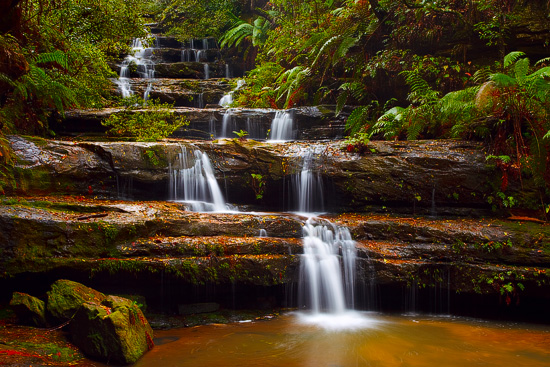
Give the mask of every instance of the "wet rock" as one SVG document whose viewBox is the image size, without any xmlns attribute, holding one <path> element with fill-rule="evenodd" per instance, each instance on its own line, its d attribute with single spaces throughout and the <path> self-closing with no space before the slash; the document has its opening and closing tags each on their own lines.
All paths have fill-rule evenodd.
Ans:
<svg viewBox="0 0 550 367">
<path fill-rule="evenodd" d="M 209 303 L 200 303 L 186 304 L 178 305 L 178 311 L 179 315 L 187 315 L 203 313 L 210 313 L 218 311 L 220 308 L 220 304 L 211 302 Z"/>
<path fill-rule="evenodd" d="M 48 325 L 45 312 L 46 311 L 45 304 L 42 300 L 24 293 L 14 292 L 10 302 L 10 306 L 15 313 L 20 323 L 34 326 L 43 327 Z"/>
<path fill-rule="evenodd" d="M 101 301 L 97 300 L 82 303 L 70 325 L 72 341 L 88 356 L 110 363 L 119 364 L 129 364 L 134 363 L 146 352 L 154 346 L 153 339 L 153 332 L 143 314 L 137 305 L 131 301 L 120 297 L 108 296 Z"/>
<path fill-rule="evenodd" d="M 70 280 L 61 279 L 52 284 L 51 289 L 48 293 L 47 308 L 48 313 L 58 322 L 64 322 L 74 317 L 76 313 L 85 302 L 92 302 L 101 303 L 105 298 L 104 294 L 81 284 Z"/>
</svg>

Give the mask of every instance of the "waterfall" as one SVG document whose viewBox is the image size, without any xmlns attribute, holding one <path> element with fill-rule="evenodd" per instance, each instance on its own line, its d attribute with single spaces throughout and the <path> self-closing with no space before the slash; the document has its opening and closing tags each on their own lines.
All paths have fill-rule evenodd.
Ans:
<svg viewBox="0 0 550 367">
<path fill-rule="evenodd" d="M 233 113 L 232 109 L 227 109 L 224 114 L 223 116 L 222 123 L 222 129 L 220 133 L 220 138 L 229 138 L 231 134 L 236 128 L 233 120 L 232 113 Z"/>
<path fill-rule="evenodd" d="M 210 70 L 209 65 L 208 63 L 204 63 L 204 79 L 209 79 L 210 77 Z"/>
<path fill-rule="evenodd" d="M 230 67 L 229 64 L 225 64 L 225 77 L 226 79 L 230 79 L 231 77 Z"/>
<path fill-rule="evenodd" d="M 241 88 L 245 85 L 245 81 L 243 79 L 239 79 L 235 88 L 227 94 L 224 95 L 220 100 L 218 104 L 223 107 L 229 107 L 233 102 L 233 93 Z"/>
<path fill-rule="evenodd" d="M 291 176 L 291 194 L 290 198 L 291 202 L 291 208 L 299 212 L 306 213 L 319 212 L 324 210 L 324 196 L 323 182 L 320 173 L 314 168 L 314 151 L 309 149 L 304 152 L 300 153 L 302 156 L 302 167 L 300 172 Z"/>
<path fill-rule="evenodd" d="M 270 140 L 280 141 L 291 140 L 294 138 L 293 125 L 293 116 L 291 111 L 277 111 L 275 116 L 272 121 L 271 128 Z"/>
<path fill-rule="evenodd" d="M 194 99 L 194 107 L 199 108 L 204 108 L 204 93 L 198 93 L 200 94 L 196 95 L 196 99 Z"/>
<path fill-rule="evenodd" d="M 169 192 L 171 200 L 182 201 L 189 203 L 193 211 L 198 211 L 202 212 L 207 211 L 227 211 L 228 209 L 219 186 L 214 175 L 210 160 L 206 154 L 197 149 L 189 153 L 186 147 L 182 146 L 181 151 L 178 155 L 178 161 L 175 167 L 169 166 Z"/>
<path fill-rule="evenodd" d="M 259 232 L 259 237 L 263 238 L 268 237 L 267 233 L 265 229 L 260 229 Z"/>
<path fill-rule="evenodd" d="M 355 269 L 356 249 L 348 228 L 336 226 L 328 221 L 321 222 L 311 216 L 303 227 L 304 237 L 304 252 L 302 256 L 300 276 L 300 307 L 306 306 L 315 314 L 323 313 L 334 314 L 341 314 L 354 307 Z M 340 250 L 342 255 L 343 273 L 340 264 Z"/>
<path fill-rule="evenodd" d="M 133 40 L 132 46 L 133 54 L 126 56 L 121 66 L 119 77 L 118 81 L 116 83 L 121 94 L 125 98 L 134 94 L 131 88 L 130 79 L 129 67 L 132 63 L 136 65 L 136 71 L 140 78 L 147 79 L 148 83 L 145 91 L 143 97 L 146 102 L 149 97 L 149 95 L 152 90 L 152 80 L 155 76 L 155 66 L 153 60 L 151 59 L 152 55 L 152 48 L 145 47 L 143 40 L 138 38 Z"/>
<path fill-rule="evenodd" d="M 303 243 L 304 253 L 301 258 L 299 291 L 299 306 L 308 308 L 314 317 L 321 316 L 347 315 L 353 309 L 355 302 L 356 247 L 348 228 L 336 225 L 329 221 L 307 214 L 308 218 L 303 228 Z M 315 167 L 315 154 L 321 152 L 310 149 L 300 152 L 302 159 L 301 172 L 295 174 L 292 180 L 293 195 L 291 200 L 296 203 L 300 212 L 309 213 L 324 208 L 324 193 L 321 175 Z"/>
</svg>

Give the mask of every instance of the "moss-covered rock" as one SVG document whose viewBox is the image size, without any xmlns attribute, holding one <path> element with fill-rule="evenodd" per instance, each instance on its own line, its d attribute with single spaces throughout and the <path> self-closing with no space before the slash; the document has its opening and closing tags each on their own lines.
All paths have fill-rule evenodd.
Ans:
<svg viewBox="0 0 550 367">
<path fill-rule="evenodd" d="M 61 279 L 52 284 L 51 289 L 48 293 L 47 311 L 52 316 L 54 320 L 60 322 L 68 320 L 72 318 L 83 304 L 87 302 L 94 302 L 99 303 L 104 300 L 106 296 L 102 293 L 73 281 Z"/>
<path fill-rule="evenodd" d="M 45 311 L 46 309 L 45 304 L 42 300 L 27 294 L 18 292 L 14 292 L 10 304 L 11 307 L 15 313 L 20 323 L 41 327 L 47 326 Z"/>
<path fill-rule="evenodd" d="M 124 364 L 134 363 L 146 352 L 153 347 L 153 331 L 137 305 L 128 299 L 114 296 L 108 296 L 101 302 L 93 301 L 82 304 L 71 323 L 71 333 L 73 342 L 87 355 L 109 363 Z"/>
</svg>

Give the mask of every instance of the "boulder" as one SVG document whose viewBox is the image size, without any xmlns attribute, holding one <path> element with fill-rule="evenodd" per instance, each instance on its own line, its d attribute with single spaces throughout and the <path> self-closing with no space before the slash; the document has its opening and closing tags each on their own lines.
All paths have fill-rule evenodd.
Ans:
<svg viewBox="0 0 550 367">
<path fill-rule="evenodd" d="M 87 355 L 109 363 L 122 364 L 129 364 L 134 363 L 146 352 L 154 346 L 152 329 L 139 308 L 135 303 L 127 299 L 115 296 L 108 296 L 100 302 L 94 301 L 86 302 L 82 304 L 71 323 L 70 329 L 73 342 Z"/>
<path fill-rule="evenodd" d="M 14 292 L 10 304 L 11 308 L 15 313 L 20 323 L 34 326 L 43 327 L 47 325 L 45 313 L 45 304 L 42 300 L 27 294 L 18 292 Z"/>
<path fill-rule="evenodd" d="M 51 289 L 48 293 L 47 311 L 53 318 L 57 322 L 61 322 L 66 321 L 72 318 L 84 303 L 89 302 L 101 303 L 105 298 L 104 294 L 81 284 L 73 281 L 61 279 L 52 284 Z"/>
</svg>

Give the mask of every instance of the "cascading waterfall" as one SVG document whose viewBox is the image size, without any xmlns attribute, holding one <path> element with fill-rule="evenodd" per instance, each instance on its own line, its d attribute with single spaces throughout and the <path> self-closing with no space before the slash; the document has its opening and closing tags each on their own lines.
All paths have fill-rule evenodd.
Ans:
<svg viewBox="0 0 550 367">
<path fill-rule="evenodd" d="M 301 257 L 299 291 L 299 307 L 309 310 L 307 315 L 301 314 L 300 318 L 303 322 L 314 324 L 331 329 L 364 327 L 366 320 L 352 311 L 355 304 L 356 247 L 348 228 L 336 225 L 326 219 L 322 219 L 311 214 L 306 214 L 308 218 L 303 228 L 303 241 L 304 253 Z M 301 171 L 293 177 L 293 186 L 299 211 L 303 213 L 310 213 L 323 207 L 324 195 L 321 176 L 315 170 L 314 150 L 308 149 L 303 156 L 303 163 Z"/>
<path fill-rule="evenodd" d="M 152 53 L 152 48 L 145 47 L 143 39 L 134 39 L 132 45 L 133 53 L 125 58 L 121 66 L 119 78 L 117 82 L 118 88 L 124 99 L 134 94 L 131 88 L 129 67 L 132 63 L 136 65 L 136 71 L 140 78 L 147 79 L 148 81 L 146 89 L 143 96 L 143 100 L 147 101 L 152 90 L 152 81 L 155 76 L 155 68 L 153 60 L 151 59 Z"/>
<path fill-rule="evenodd" d="M 232 109 L 229 109 L 225 111 L 225 112 L 222 119 L 222 127 L 219 138 L 229 138 L 231 134 L 236 128 L 235 124 L 233 120 L 232 113 L 233 113 Z"/>
<path fill-rule="evenodd" d="M 285 141 L 294 139 L 293 122 L 293 115 L 291 111 L 277 111 L 271 125 L 271 132 L 269 140 L 276 141 Z"/>
<path fill-rule="evenodd" d="M 183 201 L 191 205 L 191 210 L 200 212 L 209 211 L 220 212 L 229 210 L 228 209 L 219 186 L 214 175 L 210 161 L 207 155 L 198 149 L 188 152 L 186 147 L 182 146 L 175 167 L 169 166 L 169 192 L 171 200 L 179 201 Z"/>
<path fill-rule="evenodd" d="M 233 96 L 234 92 L 238 90 L 247 83 L 243 79 L 239 79 L 235 88 L 227 94 L 224 95 L 220 100 L 218 104 L 223 107 L 227 107 L 230 106 L 233 102 Z"/>
<path fill-rule="evenodd" d="M 300 302 L 301 306 L 306 306 L 315 314 L 323 313 L 336 314 L 341 314 L 354 307 L 355 267 L 356 251 L 354 242 L 347 228 L 336 226 L 328 221 L 323 222 L 316 218 L 310 217 L 303 228 L 304 236 L 304 253 L 301 264 L 301 298 Z M 343 276 L 339 258 L 340 251 L 342 256 L 343 270 Z"/>
<path fill-rule="evenodd" d="M 292 203 L 296 203 L 298 212 L 306 213 L 319 212 L 324 210 L 324 192 L 322 179 L 320 173 L 314 169 L 314 153 L 310 148 L 303 153 L 302 164 L 302 168 L 300 172 L 292 176 L 291 181 L 292 187 L 292 193 L 291 197 Z"/>
</svg>

